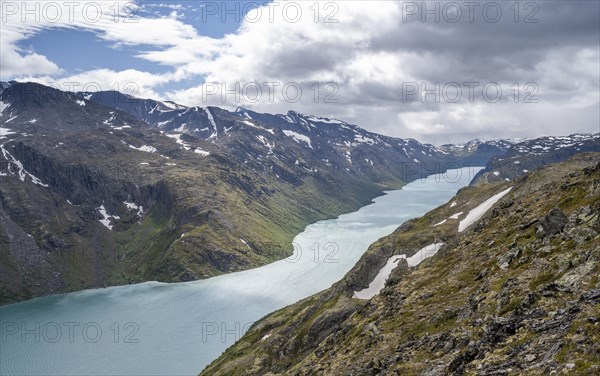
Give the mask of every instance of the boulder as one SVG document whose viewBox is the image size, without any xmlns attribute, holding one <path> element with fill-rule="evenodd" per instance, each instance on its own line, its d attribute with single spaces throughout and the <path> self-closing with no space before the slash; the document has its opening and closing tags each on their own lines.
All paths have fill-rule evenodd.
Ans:
<svg viewBox="0 0 600 376">
<path fill-rule="evenodd" d="M 568 220 L 564 213 L 558 208 L 554 208 L 543 218 L 539 220 L 539 222 L 537 226 L 536 237 L 543 238 L 547 236 L 551 236 L 561 232 L 566 224 L 567 224 Z"/>
</svg>

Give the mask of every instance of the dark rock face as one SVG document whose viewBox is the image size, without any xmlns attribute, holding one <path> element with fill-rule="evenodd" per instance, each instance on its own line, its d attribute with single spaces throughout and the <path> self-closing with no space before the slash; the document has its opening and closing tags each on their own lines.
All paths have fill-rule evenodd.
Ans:
<svg viewBox="0 0 600 376">
<path fill-rule="evenodd" d="M 568 222 L 568 220 L 564 213 L 558 208 L 553 208 L 544 218 L 540 219 L 539 223 L 537 227 L 536 235 L 539 239 L 547 236 L 551 236 L 560 233 Z"/>
<path fill-rule="evenodd" d="M 451 361 L 448 367 L 448 371 L 460 374 L 464 373 L 464 365 L 469 363 L 476 358 L 479 353 L 479 349 L 474 346 L 469 348 L 463 353 L 462 353 Z"/>
<path fill-rule="evenodd" d="M 333 332 L 337 330 L 338 326 L 354 312 L 355 308 L 354 306 L 346 306 L 334 310 L 326 311 L 314 320 L 313 324 L 308 330 L 306 338 L 306 346 L 310 348 L 314 348 Z"/>
</svg>

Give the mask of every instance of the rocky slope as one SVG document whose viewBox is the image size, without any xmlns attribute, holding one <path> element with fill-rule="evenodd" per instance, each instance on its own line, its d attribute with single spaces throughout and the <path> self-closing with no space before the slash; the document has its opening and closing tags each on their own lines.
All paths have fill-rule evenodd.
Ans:
<svg viewBox="0 0 600 376">
<path fill-rule="evenodd" d="M 559 373 L 598 375 L 600 292 L 600 235 L 600 153 L 579 154 L 565 162 L 547 166 L 509 182 L 502 180 L 465 187 L 450 201 L 420 218 L 408 221 L 390 235 L 373 244 L 353 269 L 340 281 L 327 290 L 269 315 L 253 325 L 242 338 L 201 373 L 208 375 L 261 375 L 278 374 L 301 375 L 436 375 L 459 374 L 488 375 L 537 375 Z M 403 254 L 410 256 L 432 243 L 444 243 L 437 253 L 411 268 L 404 259 L 393 270 L 380 293 L 367 300 L 353 298 L 355 292 L 366 288 L 391 256 Z M 499 193 L 504 195 L 486 211 L 480 205 Z"/>
</svg>

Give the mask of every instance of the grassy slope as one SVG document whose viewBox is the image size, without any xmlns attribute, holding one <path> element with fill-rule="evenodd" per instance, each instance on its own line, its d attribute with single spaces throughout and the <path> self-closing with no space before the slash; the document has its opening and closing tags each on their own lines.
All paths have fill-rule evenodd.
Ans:
<svg viewBox="0 0 600 376">
<path fill-rule="evenodd" d="M 265 374 L 269 372 L 291 374 L 373 374 L 398 372 L 403 375 L 460 373 L 537 374 L 573 368 L 577 374 L 593 374 L 598 371 L 598 303 L 585 298 L 590 291 L 598 288 L 600 236 L 600 170 L 584 172 L 583 168 L 598 165 L 600 154 L 579 155 L 568 162 L 548 167 L 519 179 L 511 192 L 498 203 L 476 224 L 460 235 L 456 233 L 457 221 L 449 220 L 442 226 L 431 227 L 452 214 L 468 210 L 510 184 L 504 183 L 464 188 L 453 200 L 418 219 L 408 222 L 391 235 L 375 243 L 348 275 L 330 289 L 269 315 L 255 324 L 244 337 L 204 370 L 202 374 Z M 414 251 L 434 240 L 443 240 L 446 244 L 438 254 L 414 269 L 398 268 L 393 272 L 383 292 L 368 302 L 351 299 L 352 290 L 365 286 L 390 255 Z M 534 221 L 543 218 L 553 207 L 559 207 L 570 219 L 562 234 L 537 239 Z M 450 202 L 458 204 L 450 209 Z"/>
</svg>

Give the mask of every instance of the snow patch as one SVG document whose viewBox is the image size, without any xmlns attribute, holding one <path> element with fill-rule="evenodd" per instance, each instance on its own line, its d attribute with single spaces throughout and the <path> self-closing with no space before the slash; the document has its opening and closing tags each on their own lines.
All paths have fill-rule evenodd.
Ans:
<svg viewBox="0 0 600 376">
<path fill-rule="evenodd" d="M 493 196 L 475 208 L 471 210 L 468 214 L 459 224 L 458 231 L 462 232 L 476 221 L 480 219 L 496 202 L 509 193 L 512 188 L 511 187 Z"/>
<path fill-rule="evenodd" d="M 258 129 L 263 130 L 270 133 L 274 135 L 275 133 L 273 129 L 265 128 L 257 125 L 251 122 L 246 120 L 242 120 L 241 123 L 245 124 Z"/>
<path fill-rule="evenodd" d="M 7 128 L 0 127 L 0 137 L 4 138 L 4 136 L 7 136 L 12 134 L 16 134 L 16 132 L 14 132 Z"/>
<path fill-rule="evenodd" d="M 261 135 L 257 135 L 256 137 L 264 146 L 268 148 L 270 153 L 272 153 L 275 146 L 274 142 L 273 144 L 269 143 L 265 137 Z"/>
<path fill-rule="evenodd" d="M 183 141 L 181 139 L 181 134 L 164 134 L 165 136 L 170 138 L 175 139 L 177 144 L 181 145 L 184 150 L 191 150 L 191 147 Z"/>
<path fill-rule="evenodd" d="M 412 256 L 407 258 L 408 266 L 413 267 L 419 265 L 422 261 L 436 254 L 444 243 L 440 242 L 441 243 L 434 243 L 426 246 L 421 249 Z"/>
<path fill-rule="evenodd" d="M 16 175 L 12 171 L 10 167 L 11 163 L 15 165 L 18 169 L 17 173 L 21 181 L 24 182 L 26 177 L 29 176 L 32 182 L 32 183 L 45 187 L 49 187 L 48 185 L 43 183 L 40 179 L 35 176 L 27 171 L 23 166 L 22 162 L 13 157 L 6 149 L 4 149 L 3 145 L 0 145 L 1 150 L 5 159 L 9 162 L 8 167 L 8 172 L 12 175 Z M 8 176 L 7 174 L 2 176 Z"/>
<path fill-rule="evenodd" d="M 110 117 L 103 121 L 103 124 L 108 125 L 112 125 L 112 121 L 116 120 L 115 119 L 115 117 L 114 112 L 110 112 Z"/>
<path fill-rule="evenodd" d="M 137 215 L 141 218 L 144 213 L 143 208 L 143 206 L 139 206 L 132 202 L 128 202 L 126 201 L 122 203 L 127 207 L 127 209 L 131 211 L 133 210 L 137 211 Z"/>
<path fill-rule="evenodd" d="M 353 164 L 351 157 L 351 152 L 349 151 L 345 151 L 344 154 L 344 156 L 349 163 L 352 164 Z"/>
<path fill-rule="evenodd" d="M 312 150 L 312 145 L 311 140 L 310 138 L 306 136 L 293 131 L 287 130 L 283 130 L 283 132 L 286 136 L 291 137 L 298 143 L 303 142 L 307 144 Z"/>
<path fill-rule="evenodd" d="M 218 131 L 217 126 L 214 120 L 214 118 L 212 114 L 208 108 L 204 108 L 204 110 L 208 118 L 208 119 L 214 130 L 214 133 L 208 138 L 214 138 L 218 137 Z"/>
<path fill-rule="evenodd" d="M 370 145 L 372 145 L 376 142 L 372 139 L 367 137 L 361 136 L 363 135 L 356 134 L 354 140 L 359 143 L 366 143 Z"/>
<path fill-rule="evenodd" d="M 103 204 L 101 206 L 97 208 L 97 209 L 103 217 L 104 218 L 99 220 L 102 224 L 110 230 L 112 231 L 113 227 L 112 223 L 111 225 L 111 220 L 114 219 L 120 219 L 120 217 L 115 215 L 109 215 L 106 210 Z"/>
<path fill-rule="evenodd" d="M 424 260 L 436 254 L 444 243 L 440 242 L 441 243 L 434 243 L 422 248 L 411 257 L 407 258 L 405 254 L 392 256 L 388 260 L 386 264 L 379 272 L 367 288 L 354 293 L 353 297 L 360 299 L 370 299 L 376 295 L 385 287 L 385 283 L 391 273 L 397 266 L 398 261 L 402 259 L 406 259 L 409 267 L 413 267 L 419 265 Z"/>
<path fill-rule="evenodd" d="M 397 255 L 389 258 L 385 265 L 371 282 L 367 288 L 360 291 L 355 291 L 353 297 L 359 299 L 370 299 L 379 293 L 384 287 L 386 281 L 391 273 L 397 266 L 398 261 L 406 257 L 403 255 Z"/>
<path fill-rule="evenodd" d="M 75 101 L 78 105 L 82 106 L 82 107 L 86 105 L 85 101 L 79 99 Z"/>
<path fill-rule="evenodd" d="M 139 148 L 132 145 L 128 145 L 130 149 L 131 148 L 140 151 L 151 153 L 155 153 L 157 150 L 157 149 L 151 146 L 144 145 L 140 147 Z"/>
<path fill-rule="evenodd" d="M 445 223 L 446 221 L 447 223 L 447 219 L 445 219 L 433 225 L 433 227 L 441 225 Z"/>
<path fill-rule="evenodd" d="M 315 118 L 313 121 L 321 123 L 332 124 L 336 124 L 340 125 L 345 123 L 339 120 L 323 118 L 322 118 Z"/>
<path fill-rule="evenodd" d="M 5 103 L 1 101 L 0 102 L 0 114 L 12 104 L 9 103 Z"/>
</svg>

